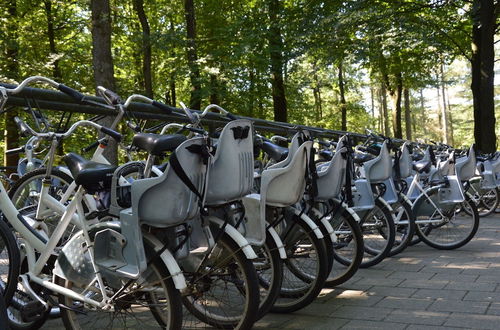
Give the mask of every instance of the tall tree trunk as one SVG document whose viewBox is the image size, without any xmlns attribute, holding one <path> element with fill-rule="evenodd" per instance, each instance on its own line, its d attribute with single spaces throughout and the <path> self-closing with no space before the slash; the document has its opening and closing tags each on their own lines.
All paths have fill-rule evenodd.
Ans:
<svg viewBox="0 0 500 330">
<path fill-rule="evenodd" d="M 213 74 L 210 74 L 210 103 L 213 104 L 218 104 L 220 103 L 219 92 L 220 91 L 218 77 L 217 79 L 217 75 Z"/>
<path fill-rule="evenodd" d="M 16 0 L 8 0 L 6 3 L 7 15 L 7 28 L 5 32 L 7 36 L 6 49 L 4 61 L 6 61 L 6 74 L 8 78 L 18 81 L 20 73 L 18 58 L 19 53 L 18 32 L 19 27 L 18 22 L 18 14 Z M 19 147 L 19 135 L 17 126 L 14 121 L 14 118 L 18 113 L 17 109 L 13 109 L 6 112 L 5 119 L 5 132 L 4 130 L 5 146 L 6 150 Z M 4 155 L 4 166 L 18 166 L 19 154 L 15 153 L 10 155 Z M 8 175 L 9 174 L 17 171 L 15 170 L 7 170 Z"/>
<path fill-rule="evenodd" d="M 174 67 L 169 75 L 169 78 L 168 83 L 169 87 L 166 92 L 166 103 L 174 107 L 176 106 L 176 85 L 175 81 L 176 77 L 176 65 L 174 65 Z M 175 34 L 175 30 L 174 26 L 173 17 L 171 17 L 170 20 L 170 27 L 169 31 L 172 36 Z M 170 53 L 171 58 L 176 58 L 175 45 L 173 42 L 170 46 L 171 50 Z"/>
<path fill-rule="evenodd" d="M 380 95 L 381 95 L 382 117 L 384 135 L 388 136 L 390 135 L 390 131 L 388 115 L 388 108 L 387 101 L 386 88 L 384 84 L 381 84 Z"/>
<path fill-rule="evenodd" d="M 399 72 L 395 75 L 396 77 L 396 88 L 388 91 L 391 97 L 393 105 L 393 129 L 394 137 L 397 138 L 402 139 L 402 125 L 401 120 L 402 114 L 401 107 L 402 91 L 403 89 L 401 72 Z"/>
<path fill-rule="evenodd" d="M 347 131 L 347 109 L 345 97 L 345 90 L 343 74 L 342 60 L 338 65 L 338 76 L 339 92 L 340 96 L 341 116 L 341 122 L 342 126 L 340 130 Z"/>
<path fill-rule="evenodd" d="M 412 122 L 411 118 L 410 99 L 410 95 L 408 87 L 403 89 L 404 100 L 404 104 L 405 122 L 405 127 L 406 139 L 408 140 L 412 140 L 412 127 L 411 122 Z"/>
<path fill-rule="evenodd" d="M 249 94 L 248 108 L 247 115 L 250 117 L 254 117 L 254 113 L 255 93 L 255 76 L 253 68 L 250 68 L 249 73 L 249 83 L 250 83 L 248 92 Z"/>
<path fill-rule="evenodd" d="M 198 64 L 196 40 L 196 21 L 194 0 L 184 0 L 185 17 L 186 21 L 187 40 L 186 49 L 188 64 L 190 71 L 190 78 L 192 86 L 190 100 L 190 108 L 195 109 L 201 109 L 201 86 L 199 65 Z"/>
<path fill-rule="evenodd" d="M 134 0 L 133 5 L 134 9 L 137 13 L 142 30 L 142 49 L 143 57 L 142 68 L 144 83 L 145 95 L 153 99 L 152 76 L 151 68 L 152 58 L 151 41 L 150 32 L 150 28 L 146 14 L 144 10 L 144 0 Z"/>
<path fill-rule="evenodd" d="M 372 127 L 374 130 L 376 126 L 375 115 L 375 102 L 374 89 L 372 84 L 370 82 L 370 90 L 371 108 L 372 123 Z"/>
<path fill-rule="evenodd" d="M 496 25 L 496 20 L 500 11 L 500 2 L 492 0 L 473 0 L 472 21 L 473 21 L 472 34 L 472 80 L 471 87 L 473 95 L 474 121 L 474 135 L 477 148 L 483 152 L 490 153 L 496 151 L 496 144 L 494 102 L 494 37 Z"/>
<path fill-rule="evenodd" d="M 449 133 L 450 139 L 449 144 L 453 146 L 454 146 L 454 136 L 452 112 L 451 111 L 450 99 L 448 95 L 448 91 L 446 88 L 446 92 L 447 98 L 446 96 L 447 104 L 447 118 L 449 125 Z"/>
<path fill-rule="evenodd" d="M 45 7 L 45 11 L 47 19 L 47 32 L 49 43 L 49 49 L 52 56 L 57 56 L 57 52 L 55 40 L 54 24 L 54 20 L 51 0 L 45 0 L 44 3 Z M 60 81 L 62 77 L 59 66 L 59 60 L 60 59 L 56 58 L 53 63 L 53 78 Z"/>
<path fill-rule="evenodd" d="M 443 130 L 443 139 L 444 143 L 449 144 L 450 144 L 448 120 L 447 111 L 447 106 L 445 90 L 445 86 L 444 65 L 442 61 L 440 64 L 440 79 L 442 103 L 441 112 L 441 118 Z"/>
<path fill-rule="evenodd" d="M 272 95 L 273 99 L 274 121 L 287 122 L 287 106 L 283 73 L 283 44 L 280 26 L 280 18 L 281 7 L 280 0 L 268 0 L 269 19 L 270 25 L 268 34 L 268 38 L 270 54 L 271 73 Z"/>
<path fill-rule="evenodd" d="M 92 51 L 94 75 L 95 86 L 103 86 L 112 90 L 116 90 L 114 75 L 114 70 L 111 49 L 111 16 L 109 0 L 91 0 L 92 24 Z M 113 164 L 118 164 L 117 142 L 110 138 L 108 146 L 104 152 L 104 156 Z M 110 126 L 114 119 L 113 117 L 109 116 L 101 121 L 101 125 Z"/>
</svg>

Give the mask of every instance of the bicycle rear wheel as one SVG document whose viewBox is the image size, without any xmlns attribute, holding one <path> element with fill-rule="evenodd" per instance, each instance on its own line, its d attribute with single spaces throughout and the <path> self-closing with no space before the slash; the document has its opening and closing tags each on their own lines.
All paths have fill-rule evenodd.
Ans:
<svg viewBox="0 0 500 330">
<path fill-rule="evenodd" d="M 227 328 L 250 329 L 255 321 L 259 307 L 259 286 L 253 261 L 247 258 L 241 249 L 231 238 L 228 234 L 223 233 L 216 243 L 209 256 L 196 272 L 184 272 L 187 281 L 190 294 L 181 299 L 187 310 L 199 320 L 216 328 Z M 198 323 L 200 322 L 184 314 L 183 328 L 192 328 L 204 327 Z"/>
<path fill-rule="evenodd" d="M 438 200 L 438 186 L 427 191 L 427 197 L 423 194 L 417 198 L 414 204 L 413 211 L 416 217 L 417 230 L 417 234 L 426 244 L 437 249 L 449 250 L 458 248 L 468 243 L 475 235 L 479 226 L 479 215 L 475 204 L 468 193 L 463 203 L 445 204 L 440 204 Z M 472 216 L 468 216 L 461 212 L 462 204 L 466 204 L 468 208 L 472 211 Z"/>
<path fill-rule="evenodd" d="M 393 245 L 391 249 L 388 254 L 388 256 L 393 256 L 398 254 L 402 252 L 411 242 L 415 232 L 416 228 L 415 222 L 415 218 L 413 214 L 411 202 L 407 199 L 400 192 L 399 197 L 399 201 L 391 205 L 393 209 L 394 218 L 395 226 L 395 240 Z"/>
<path fill-rule="evenodd" d="M 317 296 L 323 287 L 328 275 L 332 262 L 328 259 L 334 256 L 328 251 L 325 245 L 324 239 L 318 238 L 308 225 L 298 217 L 294 215 L 292 220 L 278 230 L 284 244 L 287 255 L 287 259 L 284 261 L 283 274 L 283 281 L 279 296 L 271 310 L 272 312 L 283 313 L 287 313 L 296 311 L 310 304 Z"/>
</svg>

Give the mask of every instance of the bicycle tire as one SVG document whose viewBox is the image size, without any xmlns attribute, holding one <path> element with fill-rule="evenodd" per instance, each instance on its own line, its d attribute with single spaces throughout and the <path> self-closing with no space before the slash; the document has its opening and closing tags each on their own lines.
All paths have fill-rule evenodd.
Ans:
<svg viewBox="0 0 500 330">
<path fill-rule="evenodd" d="M 416 217 L 416 232 L 423 242 L 432 247 L 437 249 L 446 250 L 456 249 L 461 247 L 468 243 L 475 235 L 479 226 L 479 215 L 475 204 L 469 194 L 465 194 L 465 200 L 463 203 L 467 203 L 473 215 L 469 217 L 461 217 L 461 219 L 457 219 L 458 212 L 455 210 L 461 207 L 461 203 L 448 204 L 438 211 L 423 194 L 417 198 L 414 204 L 413 210 Z M 458 227 L 467 228 L 462 236 L 457 240 L 450 240 L 451 234 L 441 234 L 446 230 L 452 231 Z M 428 195 L 433 201 L 437 201 L 437 196 L 439 187 L 434 187 L 426 191 Z M 446 215 L 446 219 L 442 219 L 440 212 Z M 438 241 L 439 236 L 444 237 L 444 241 Z M 435 215 L 438 219 L 431 220 Z M 432 213 L 428 217 L 429 209 Z M 460 225 L 460 223 L 465 223 L 465 226 Z M 451 219 L 456 220 L 453 224 Z M 471 225 L 466 224 L 471 223 Z"/>
<path fill-rule="evenodd" d="M 395 203 L 390 206 L 393 208 L 395 216 L 395 240 L 393 246 L 388 254 L 389 257 L 394 256 L 400 253 L 408 247 L 412 240 L 416 230 L 415 219 L 412 209 L 411 202 L 407 199 L 399 192 L 399 202 Z"/>
</svg>

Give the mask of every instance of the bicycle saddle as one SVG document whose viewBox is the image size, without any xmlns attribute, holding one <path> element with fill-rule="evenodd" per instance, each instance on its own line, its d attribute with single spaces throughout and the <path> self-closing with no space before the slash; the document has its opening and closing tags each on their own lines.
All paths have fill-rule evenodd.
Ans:
<svg viewBox="0 0 500 330">
<path fill-rule="evenodd" d="M 423 160 L 421 161 L 420 161 L 413 163 L 412 168 L 419 173 L 428 173 L 431 168 L 432 163 L 429 161 Z"/>
<path fill-rule="evenodd" d="M 374 155 L 367 153 L 354 153 L 353 158 L 353 162 L 357 164 L 361 164 L 367 161 L 374 159 L 375 157 Z"/>
<path fill-rule="evenodd" d="M 109 189 L 111 186 L 111 180 L 114 172 L 117 167 L 112 165 L 99 163 L 87 160 L 78 154 L 72 153 L 68 153 L 63 159 L 71 173 L 77 185 L 81 185 L 85 188 L 87 192 L 92 193 L 104 189 Z"/>
<path fill-rule="evenodd" d="M 288 155 L 289 150 L 287 148 L 279 146 L 269 141 L 265 140 L 262 143 L 262 149 L 265 153 L 269 155 L 269 157 L 277 162 L 279 162 L 285 159 Z"/>
<path fill-rule="evenodd" d="M 163 152 L 175 150 L 180 144 L 186 140 L 185 136 L 180 134 L 164 135 L 149 133 L 138 133 L 133 136 L 132 145 L 138 148 L 146 151 L 151 154 L 156 156 L 160 156 Z"/>
</svg>

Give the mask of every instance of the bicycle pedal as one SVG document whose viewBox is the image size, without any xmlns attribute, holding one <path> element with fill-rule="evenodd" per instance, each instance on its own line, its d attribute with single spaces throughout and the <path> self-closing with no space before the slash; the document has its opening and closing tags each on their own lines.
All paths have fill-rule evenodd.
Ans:
<svg viewBox="0 0 500 330">
<path fill-rule="evenodd" d="M 21 309 L 20 308 L 21 317 L 24 322 L 31 322 L 35 321 L 43 315 L 46 311 L 45 306 L 38 301 L 30 301 L 23 305 Z"/>
</svg>

